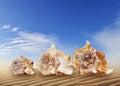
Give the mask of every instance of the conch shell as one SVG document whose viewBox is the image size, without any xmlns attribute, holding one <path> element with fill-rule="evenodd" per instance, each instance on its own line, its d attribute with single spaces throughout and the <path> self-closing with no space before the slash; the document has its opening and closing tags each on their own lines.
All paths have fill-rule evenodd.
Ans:
<svg viewBox="0 0 120 86">
<path fill-rule="evenodd" d="M 105 54 L 104 53 L 99 51 L 92 47 L 91 46 L 89 41 L 87 41 L 85 46 L 84 47 L 74 51 L 74 58 L 72 64 L 72 65 L 75 69 L 79 71 L 80 75 L 85 75 L 96 74 L 101 76 L 102 75 L 106 75 L 110 74 L 113 70 L 114 69 L 108 69 L 107 63 L 105 58 Z"/>
<path fill-rule="evenodd" d="M 63 74 L 70 75 L 74 72 L 73 71 L 69 66 L 70 62 L 70 56 L 65 54 L 62 52 L 56 49 L 55 45 L 51 45 L 50 49 L 46 52 L 40 56 L 39 63 L 39 68 L 40 72 L 44 75 L 49 75 L 54 74 L 59 75 Z"/>
<path fill-rule="evenodd" d="M 18 57 L 17 59 L 13 60 L 10 67 L 9 68 L 11 72 L 15 75 L 22 74 L 34 75 L 35 73 L 33 69 L 33 61 L 30 60 L 22 56 Z"/>
</svg>

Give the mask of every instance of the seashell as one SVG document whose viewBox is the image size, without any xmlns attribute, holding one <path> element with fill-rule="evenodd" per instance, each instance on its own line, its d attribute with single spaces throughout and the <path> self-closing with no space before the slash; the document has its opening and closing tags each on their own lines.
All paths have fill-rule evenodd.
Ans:
<svg viewBox="0 0 120 86">
<path fill-rule="evenodd" d="M 92 74 L 103 75 L 107 75 L 111 73 L 112 73 L 113 69 L 108 69 L 107 63 L 105 58 L 105 54 L 104 53 L 99 51 L 92 47 L 91 46 L 89 41 L 87 41 L 85 46 L 84 47 L 74 51 L 74 57 L 73 61 L 71 65 L 78 71 L 79 71 L 80 75 L 88 75 Z"/>
<path fill-rule="evenodd" d="M 9 70 L 15 75 L 22 74 L 34 75 L 35 73 L 33 69 L 33 61 L 30 60 L 22 56 L 18 57 L 17 59 L 13 60 L 10 67 L 9 66 Z"/>
<path fill-rule="evenodd" d="M 63 74 L 70 75 L 74 72 L 73 71 L 69 66 L 70 62 L 70 56 L 65 54 L 62 52 L 56 49 L 55 45 L 51 45 L 50 49 L 46 52 L 40 56 L 39 63 L 39 68 L 40 72 L 44 75 L 53 75 L 51 74 L 62 75 Z"/>
</svg>

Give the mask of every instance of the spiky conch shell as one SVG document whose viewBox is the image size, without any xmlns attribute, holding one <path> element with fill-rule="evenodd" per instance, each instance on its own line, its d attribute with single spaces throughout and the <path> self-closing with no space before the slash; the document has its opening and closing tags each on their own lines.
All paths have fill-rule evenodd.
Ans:
<svg viewBox="0 0 120 86">
<path fill-rule="evenodd" d="M 84 47 L 74 51 L 74 55 L 73 62 L 71 64 L 72 67 L 78 71 L 79 71 L 80 75 L 84 75 L 97 74 L 98 76 L 102 76 L 107 75 L 111 73 L 112 73 L 113 69 L 109 69 L 107 65 L 107 63 L 105 57 L 105 53 L 103 52 L 101 52 L 92 47 L 91 46 L 89 41 L 86 41 L 86 45 Z M 83 53 L 87 51 L 88 51 L 95 52 L 96 58 L 96 65 L 95 63 L 96 66 L 93 70 L 89 71 L 91 70 L 87 70 L 90 72 L 84 73 L 86 72 L 82 72 L 85 70 L 81 69 L 81 67 L 80 63 L 78 59 L 76 59 L 76 55 L 79 53 Z"/>
<path fill-rule="evenodd" d="M 9 70 L 15 75 L 24 74 L 30 75 L 34 75 L 35 73 L 33 67 L 33 61 L 32 61 L 29 59 L 21 55 L 21 56 L 13 60 L 10 67 L 9 66 Z"/>
<path fill-rule="evenodd" d="M 69 66 L 70 62 L 70 55 L 67 55 L 60 51 L 56 49 L 55 45 L 53 44 L 52 44 L 49 50 L 41 55 L 39 59 L 39 62 L 38 67 L 40 71 L 43 75 L 53 75 L 51 74 L 61 75 L 65 74 L 66 75 L 70 75 L 74 72 L 73 71 Z M 53 59 L 54 63 L 51 63 Z M 47 63 L 45 63 L 46 61 L 44 60 L 47 60 Z M 52 66 L 50 65 L 53 64 Z M 46 68 L 48 69 L 45 69 Z"/>
</svg>

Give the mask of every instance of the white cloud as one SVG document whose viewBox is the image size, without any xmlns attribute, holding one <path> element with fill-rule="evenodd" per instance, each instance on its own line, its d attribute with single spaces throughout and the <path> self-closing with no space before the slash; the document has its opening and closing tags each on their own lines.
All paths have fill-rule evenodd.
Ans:
<svg viewBox="0 0 120 86">
<path fill-rule="evenodd" d="M 23 32 L 19 32 L 19 36 L 23 38 L 28 40 L 29 41 L 39 43 L 45 43 L 49 44 L 50 43 L 54 43 L 54 40 L 56 43 L 57 40 L 58 39 L 53 36 L 47 35 L 40 33 L 29 33 Z"/>
<path fill-rule="evenodd" d="M 19 29 L 19 27 L 14 27 L 10 30 L 13 32 L 17 32 Z"/>
<path fill-rule="evenodd" d="M 6 29 L 7 30 L 11 28 L 11 25 L 7 24 L 5 25 L 4 26 L 3 24 L 2 29 Z"/>
<path fill-rule="evenodd" d="M 21 28 L 17 27 L 13 27 L 9 24 L 6 24 L 2 26 L 1 29 L 6 30 L 13 32 L 16 32 Z"/>
<path fill-rule="evenodd" d="M 8 49 L 14 50 L 12 49 L 17 49 L 25 52 L 32 53 L 37 52 L 35 53 L 39 52 L 40 54 L 41 50 L 43 50 L 47 49 L 50 45 L 54 43 L 55 44 L 57 44 L 57 38 L 56 38 L 53 36 L 43 34 L 39 33 L 31 33 L 25 32 L 21 31 L 23 32 L 19 32 L 17 37 L 8 39 L 7 38 L 7 42 L 3 44 L 0 45 L 1 50 L 5 49 L 9 50 Z"/>
<path fill-rule="evenodd" d="M 95 34 L 93 38 L 95 42 L 105 49 L 106 55 L 108 60 L 111 60 L 113 62 L 118 62 L 120 59 L 120 18 L 117 18 L 115 23 L 104 28 L 105 29 Z"/>
</svg>

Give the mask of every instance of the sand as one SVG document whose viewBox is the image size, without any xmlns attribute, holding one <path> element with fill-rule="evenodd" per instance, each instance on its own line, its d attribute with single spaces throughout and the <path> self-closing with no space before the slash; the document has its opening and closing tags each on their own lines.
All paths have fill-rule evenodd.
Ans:
<svg viewBox="0 0 120 86">
<path fill-rule="evenodd" d="M 119 70 L 117 70 L 115 69 L 113 73 L 109 75 L 101 77 L 95 75 L 89 76 L 81 76 L 77 73 L 72 74 L 74 75 L 68 76 L 67 75 L 61 76 L 52 75 L 50 76 L 45 76 L 41 75 L 39 71 L 36 71 L 36 74 L 32 76 L 26 75 L 19 75 L 15 76 L 10 73 L 8 69 L 5 70 L 4 68 L 0 74 L 0 86 L 120 86 L 120 74 Z"/>
</svg>

